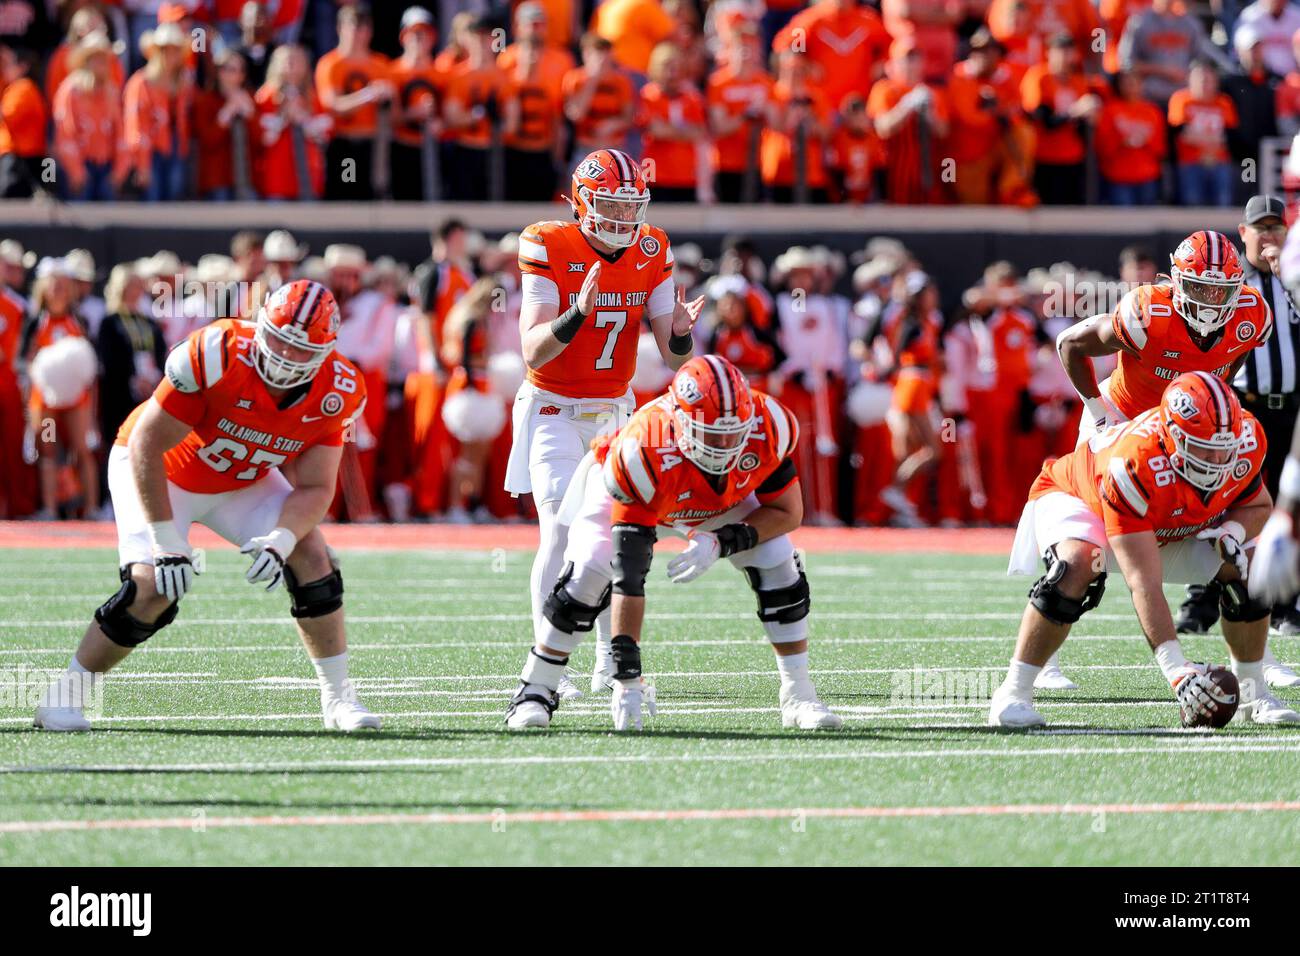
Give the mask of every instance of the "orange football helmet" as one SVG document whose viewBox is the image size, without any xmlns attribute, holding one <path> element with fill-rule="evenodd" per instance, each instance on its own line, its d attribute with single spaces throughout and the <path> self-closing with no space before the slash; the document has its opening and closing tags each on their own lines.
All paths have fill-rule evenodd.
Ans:
<svg viewBox="0 0 1300 956">
<path fill-rule="evenodd" d="M 334 347 L 340 323 L 339 309 L 332 292 L 319 283 L 304 278 L 280 287 L 268 297 L 255 317 L 254 364 L 259 374 L 268 385 L 279 388 L 293 388 L 312 380 Z"/>
<path fill-rule="evenodd" d="M 1221 233 L 1203 230 L 1195 233 L 1183 240 L 1172 254 L 1170 276 L 1173 287 L 1173 307 L 1192 330 L 1201 336 L 1209 336 L 1223 327 L 1233 315 L 1238 295 L 1244 282 L 1244 275 L 1235 247 L 1229 239 Z"/>
<path fill-rule="evenodd" d="M 612 248 L 626 248 L 634 243 L 645 219 L 650 197 L 648 185 L 640 167 L 627 153 L 616 149 L 599 149 L 589 154 L 576 168 L 572 176 L 571 203 L 582 233 Z"/>
<path fill-rule="evenodd" d="M 676 372 L 668 397 L 672 404 L 677 428 L 677 444 L 683 455 L 708 474 L 721 475 L 730 472 L 737 464 L 756 424 L 755 404 L 746 379 L 732 363 L 716 354 L 693 357 Z"/>
<path fill-rule="evenodd" d="M 1225 483 L 1238 460 L 1245 430 L 1243 412 L 1235 392 L 1220 378 L 1208 372 L 1189 372 L 1176 377 L 1164 391 L 1160 406 L 1160 421 L 1174 450 L 1169 456 L 1172 469 L 1200 490 L 1215 491 Z"/>
</svg>

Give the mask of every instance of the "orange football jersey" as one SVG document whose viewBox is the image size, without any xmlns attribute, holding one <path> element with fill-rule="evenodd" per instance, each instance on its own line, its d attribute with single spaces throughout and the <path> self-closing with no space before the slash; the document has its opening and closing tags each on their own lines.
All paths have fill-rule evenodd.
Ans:
<svg viewBox="0 0 1300 956">
<path fill-rule="evenodd" d="M 598 457 L 603 455 L 605 485 L 614 499 L 612 523 L 695 527 L 735 507 L 753 492 L 762 504 L 774 500 L 797 479 L 791 455 L 799 439 L 796 418 L 775 399 L 752 389 L 757 422 L 736 468 L 725 475 L 725 483 L 719 492 L 711 482 L 710 477 L 681 454 L 676 441 L 677 424 L 667 395 L 640 408 L 613 438 L 597 442 Z"/>
<path fill-rule="evenodd" d="M 342 445 L 346 427 L 362 413 L 366 399 L 364 378 L 356 366 L 336 352 L 330 353 L 314 379 L 302 388 L 302 394 L 287 407 L 281 409 L 253 365 L 254 325 L 233 320 L 219 320 L 195 332 L 169 354 L 165 376 L 152 396 L 170 415 L 193 427 L 193 431 L 164 456 L 168 480 L 188 491 L 204 494 L 228 492 L 248 486 L 314 445 Z M 143 407 L 141 403 L 121 426 L 115 443 L 125 445 Z"/>
<path fill-rule="evenodd" d="M 552 281 L 558 290 L 560 313 L 574 305 L 588 270 L 599 258 L 603 261 L 597 305 L 570 343 L 554 359 L 537 369 L 528 369 L 528 380 L 539 388 L 572 398 L 616 398 L 625 394 L 635 369 L 637 344 L 651 294 L 663 283 L 672 280 L 673 256 L 666 233 L 645 223 L 635 243 L 609 257 L 600 254 L 588 243 L 577 222 L 545 221 L 528 226 L 520 236 L 519 264 L 522 272 Z"/>
<path fill-rule="evenodd" d="M 1263 432 L 1252 414 L 1243 410 L 1243 444 L 1240 458 L 1226 484 L 1208 496 L 1173 471 L 1159 421 L 1160 408 L 1152 408 L 1131 422 L 1114 425 L 1098 433 L 1072 453 L 1044 465 L 1029 494 L 1031 500 L 1053 492 L 1063 492 L 1083 500 L 1094 513 L 1103 518 L 1108 536 L 1151 530 L 1163 542 L 1181 540 L 1215 524 L 1230 506 L 1253 499 L 1262 485 L 1262 465 L 1267 445 Z"/>
<path fill-rule="evenodd" d="M 1114 332 L 1125 347 L 1119 354 L 1116 370 L 1110 377 L 1109 397 L 1121 413 L 1131 419 L 1157 405 L 1168 383 L 1182 373 L 1204 371 L 1226 379 L 1229 371 L 1239 357 L 1267 341 L 1273 329 L 1273 317 L 1269 306 L 1254 288 L 1244 285 L 1239 294 L 1236 311 L 1208 348 L 1203 349 L 1192 340 L 1187 326 L 1172 307 L 1173 288 L 1169 284 L 1141 285 L 1124 295 L 1110 319 Z"/>
</svg>

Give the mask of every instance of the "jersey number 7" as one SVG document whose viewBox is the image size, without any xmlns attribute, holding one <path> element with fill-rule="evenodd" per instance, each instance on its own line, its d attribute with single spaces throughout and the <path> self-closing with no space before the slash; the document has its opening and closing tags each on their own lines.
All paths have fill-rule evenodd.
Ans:
<svg viewBox="0 0 1300 956">
<path fill-rule="evenodd" d="M 594 316 L 594 328 L 610 328 L 601 354 L 595 363 L 595 369 L 600 370 L 610 369 L 614 366 L 613 356 L 617 341 L 619 335 L 626 325 L 628 312 L 624 311 L 595 311 Z"/>
</svg>

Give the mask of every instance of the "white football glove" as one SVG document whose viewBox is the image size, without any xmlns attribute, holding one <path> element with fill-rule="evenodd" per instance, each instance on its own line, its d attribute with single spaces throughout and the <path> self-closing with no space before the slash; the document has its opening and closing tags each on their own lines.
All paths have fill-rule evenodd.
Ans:
<svg viewBox="0 0 1300 956">
<path fill-rule="evenodd" d="M 682 584 L 696 579 L 711 567 L 721 555 L 721 547 L 716 535 L 712 532 L 696 530 L 689 533 L 687 547 L 667 564 L 667 575 L 673 583 Z"/>
<path fill-rule="evenodd" d="M 656 716 L 657 710 L 654 686 L 641 679 L 632 687 L 621 681 L 613 681 L 611 704 L 611 713 L 615 731 L 624 731 L 632 729 L 639 731 L 643 729 L 642 710 L 643 706 L 651 717 Z"/>
<path fill-rule="evenodd" d="M 1247 582 L 1250 596 L 1266 604 L 1284 603 L 1300 592 L 1300 544 L 1295 541 L 1292 516 L 1285 511 L 1275 510 L 1270 516 L 1257 540 L 1250 573 Z"/>
<path fill-rule="evenodd" d="M 1095 430 L 1100 431 L 1112 425 L 1129 421 L 1104 394 L 1095 398 L 1086 399 L 1084 403 L 1087 410 L 1094 420 Z"/>
<path fill-rule="evenodd" d="M 254 560 L 246 575 L 246 580 L 250 583 L 266 581 L 266 590 L 273 590 L 282 580 L 286 560 L 292 553 L 297 543 L 297 537 L 286 528 L 278 527 L 269 534 L 252 538 L 241 548 L 241 553 L 252 556 Z"/>
<path fill-rule="evenodd" d="M 1209 541 L 1222 561 L 1235 567 L 1242 581 L 1247 581 L 1249 563 L 1244 548 L 1246 533 L 1244 527 L 1236 521 L 1227 521 L 1218 526 L 1205 529 L 1196 535 L 1197 539 Z"/>
<path fill-rule="evenodd" d="M 152 542 L 155 586 L 157 592 L 173 602 L 179 601 L 189 590 L 196 570 L 192 563 L 192 551 L 172 521 L 152 522 L 148 525 L 148 532 Z"/>
<path fill-rule="evenodd" d="M 1208 675 L 1209 668 L 1205 664 L 1190 663 L 1180 670 L 1171 683 L 1182 712 L 1184 724 L 1189 724 L 1192 716 L 1208 720 L 1217 710 L 1219 706 L 1212 693 L 1214 685 Z"/>
</svg>

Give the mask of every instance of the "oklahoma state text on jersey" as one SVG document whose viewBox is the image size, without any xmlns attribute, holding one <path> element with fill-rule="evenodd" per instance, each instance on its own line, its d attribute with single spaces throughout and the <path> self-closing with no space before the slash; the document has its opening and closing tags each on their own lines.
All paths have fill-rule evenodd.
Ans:
<svg viewBox="0 0 1300 956">
<path fill-rule="evenodd" d="M 1070 454 L 1045 465 L 1030 491 L 1031 501 L 1052 492 L 1063 492 L 1082 499 L 1094 513 L 1103 518 L 1108 536 L 1152 530 L 1162 542 L 1181 540 L 1215 524 L 1230 506 L 1253 499 L 1261 487 L 1266 441 L 1257 420 L 1243 409 L 1243 443 L 1240 457 L 1226 484 L 1208 496 L 1173 472 L 1159 420 L 1159 408 L 1150 409 L 1130 423 L 1117 424 L 1101 431 Z"/>
<path fill-rule="evenodd" d="M 673 256 L 665 232 L 645 223 L 633 245 L 604 257 L 589 244 L 576 222 L 547 221 L 532 224 L 520 236 L 519 264 L 523 273 L 552 281 L 557 289 L 561 314 L 575 303 L 588 270 L 599 259 L 603 261 L 597 305 L 570 343 L 558 356 L 538 369 L 528 369 L 528 380 L 539 388 L 573 398 L 612 398 L 622 396 L 627 390 L 636 365 L 637 342 L 650 297 L 665 282 L 667 310 L 672 309 L 673 291 L 672 282 Z"/>
<path fill-rule="evenodd" d="M 799 439 L 796 420 L 776 399 L 754 390 L 756 425 L 736 468 L 724 476 L 722 491 L 714 489 L 709 477 L 681 454 L 676 442 L 677 423 L 667 397 L 642 406 L 604 448 L 597 443 L 598 458 L 603 451 L 604 482 L 614 500 L 612 523 L 695 527 L 733 508 L 753 492 L 761 503 L 769 503 L 785 491 L 798 477 L 791 455 Z"/>
<path fill-rule="evenodd" d="M 314 445 L 342 445 L 346 426 L 362 413 L 366 400 L 364 378 L 355 365 L 336 352 L 331 352 L 313 380 L 296 391 L 289 405 L 281 409 L 253 365 L 254 325 L 223 319 L 198 330 L 171 352 L 166 363 L 166 376 L 152 395 L 165 411 L 194 429 L 164 456 L 167 478 L 178 486 L 194 493 L 213 494 L 245 488 Z M 144 403 L 133 411 L 118 432 L 116 444 L 126 445 Z"/>
<path fill-rule="evenodd" d="M 1130 419 L 1157 405 L 1169 381 L 1186 372 L 1206 371 L 1224 378 L 1239 357 L 1267 341 L 1274 327 L 1271 309 L 1254 288 L 1245 285 L 1240 291 L 1234 315 L 1205 349 L 1194 342 L 1185 323 L 1172 308 L 1173 289 L 1167 284 L 1140 286 L 1124 295 L 1110 319 L 1114 332 L 1126 348 L 1120 351 L 1117 368 L 1110 378 L 1109 397 L 1119 410 Z"/>
</svg>

